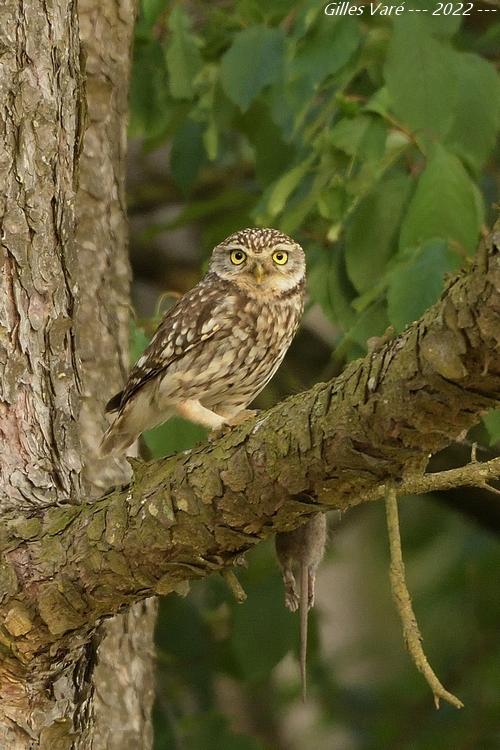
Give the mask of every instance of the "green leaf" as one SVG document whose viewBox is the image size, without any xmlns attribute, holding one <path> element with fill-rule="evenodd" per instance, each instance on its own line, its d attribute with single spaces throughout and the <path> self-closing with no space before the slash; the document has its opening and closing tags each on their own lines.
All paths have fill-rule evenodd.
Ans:
<svg viewBox="0 0 500 750">
<path fill-rule="evenodd" d="M 416 246 L 431 238 L 440 238 L 451 243 L 458 243 L 462 252 L 471 253 L 475 251 L 479 233 L 482 217 L 475 187 L 466 171 L 457 157 L 449 153 L 441 146 L 437 145 L 420 178 L 401 229 L 400 242 L 400 249 Z"/>
<path fill-rule="evenodd" d="M 277 181 L 271 189 L 267 203 L 267 210 L 272 218 L 282 211 L 288 198 L 295 190 L 306 174 L 311 164 L 312 158 L 310 157 L 288 171 Z"/>
<path fill-rule="evenodd" d="M 150 28 L 154 25 L 160 16 L 166 9 L 166 0 L 141 0 L 140 9 L 140 17 L 139 22 L 143 22 Z"/>
<path fill-rule="evenodd" d="M 436 302 L 442 292 L 444 275 L 456 269 L 460 264 L 460 259 L 456 254 L 451 252 L 446 242 L 442 240 L 430 240 L 419 248 L 408 262 L 402 263 L 391 272 L 387 296 L 389 321 L 399 332 L 409 323 L 419 318 L 426 309 Z"/>
<path fill-rule="evenodd" d="M 350 156 L 369 159 L 379 159 L 383 156 L 387 132 L 384 123 L 378 118 L 363 114 L 353 118 L 343 118 L 337 122 L 331 131 L 331 140 L 334 146 Z"/>
<path fill-rule="evenodd" d="M 452 36 L 459 30 L 463 17 L 459 14 L 455 15 L 451 14 L 447 15 L 443 13 L 433 15 L 434 11 L 439 10 L 436 0 L 406 0 L 404 14 L 408 14 L 410 19 L 415 22 L 420 24 L 427 33 L 435 37 L 447 38 Z M 419 16 L 409 10 L 413 8 L 419 12 Z M 428 12 L 423 12 L 425 8 Z"/>
<path fill-rule="evenodd" d="M 384 69 L 385 80 L 392 102 L 392 110 L 395 116 L 412 129 L 424 140 L 433 140 L 445 135 L 451 125 L 457 98 L 457 75 L 454 50 L 446 43 L 435 39 L 429 33 L 426 25 L 414 14 L 406 13 L 396 19 Z"/>
<path fill-rule="evenodd" d="M 193 184 L 202 166 L 206 160 L 206 154 L 203 141 L 203 125 L 188 118 L 176 132 L 172 142 L 170 157 L 170 168 L 173 179 L 185 194 L 187 193 Z"/>
<path fill-rule="evenodd" d="M 312 173 L 306 176 L 292 198 L 287 203 L 280 220 L 280 227 L 286 234 L 293 235 L 304 222 L 306 218 L 311 212 L 316 210 L 321 192 L 330 176 L 329 174 L 322 170 L 315 170 L 316 174 Z"/>
<path fill-rule="evenodd" d="M 362 115 L 354 118 L 343 118 L 337 122 L 331 131 L 331 141 L 335 148 L 343 151 L 350 156 L 354 156 L 358 151 L 363 138 L 365 135 L 370 123 L 370 119 L 367 115 Z"/>
<path fill-rule="evenodd" d="M 352 301 L 356 294 L 354 289 L 349 280 L 345 266 L 345 254 L 341 253 L 339 247 L 334 254 L 333 260 L 330 266 L 330 273 L 328 281 L 330 300 L 333 316 L 333 320 L 343 331 L 347 331 L 354 323 L 356 316 L 352 306 Z"/>
<path fill-rule="evenodd" d="M 222 58 L 220 73 L 221 84 L 226 94 L 233 103 L 240 107 L 241 111 L 246 111 L 257 96 L 265 87 L 277 80 L 280 76 L 284 52 L 284 34 L 281 29 L 258 26 L 253 26 L 235 35 L 233 43 Z"/>
<path fill-rule="evenodd" d="M 401 218 L 408 201 L 413 184 L 412 179 L 406 175 L 397 175 L 379 182 L 374 190 L 362 200 L 349 223 L 346 235 L 346 263 L 348 275 L 358 292 L 362 293 L 373 286 L 384 274 L 387 261 L 397 249 L 398 236 Z"/>
<path fill-rule="evenodd" d="M 500 443 L 500 409 L 495 410 L 491 410 L 483 417 L 483 421 L 489 434 L 490 440 L 490 445 L 494 446 L 498 443 Z"/>
<path fill-rule="evenodd" d="M 391 101 L 391 97 L 387 87 L 383 86 L 375 91 L 364 107 L 364 112 L 370 112 L 381 115 L 383 117 L 387 117 L 390 113 Z"/>
<path fill-rule="evenodd" d="M 268 109 L 263 103 L 259 102 L 253 105 L 241 119 L 242 130 L 246 135 L 255 150 L 255 166 L 257 178 L 261 185 L 265 186 L 278 179 L 288 167 L 290 163 L 294 163 L 295 151 L 293 146 L 284 142 L 281 131 L 272 119 Z"/>
<path fill-rule="evenodd" d="M 324 248 L 317 248 L 315 254 L 314 262 L 311 258 L 311 252 L 308 248 L 307 261 L 307 288 L 310 298 L 314 303 L 319 304 L 325 314 L 331 319 L 333 319 L 333 312 L 330 298 L 329 279 L 331 271 L 330 269 L 334 253 L 329 251 Z"/>
<path fill-rule="evenodd" d="M 261 19 L 262 15 L 266 20 L 271 21 L 270 25 L 273 25 L 271 20 L 275 19 L 276 24 L 290 13 L 290 4 L 289 0 L 274 0 L 270 3 L 269 0 L 242 0 L 244 1 L 234 5 L 241 10 L 244 8 L 249 10 L 248 17 Z"/>
<path fill-rule="evenodd" d="M 334 224 L 342 224 L 349 201 L 349 197 L 346 191 L 345 184 L 334 184 L 326 185 L 318 200 L 318 210 L 320 215 Z"/>
<path fill-rule="evenodd" d="M 169 17 L 170 38 L 166 53 L 166 59 L 169 75 L 169 85 L 172 96 L 177 99 L 192 99 L 194 95 L 194 88 L 193 83 L 194 79 L 202 67 L 202 61 L 199 49 L 199 41 L 190 31 L 190 21 L 180 5 L 175 5 Z"/>
<path fill-rule="evenodd" d="M 215 161 L 218 155 L 219 137 L 219 133 L 216 121 L 212 116 L 209 120 L 208 125 L 203 135 L 203 141 L 209 161 Z"/>
<path fill-rule="evenodd" d="M 386 306 L 384 300 L 378 300 L 361 312 L 357 317 L 354 323 L 345 336 L 339 348 L 344 348 L 347 341 L 356 343 L 364 350 L 366 350 L 366 343 L 369 338 L 382 336 L 389 324 Z"/>
<path fill-rule="evenodd" d="M 339 246 L 330 248 L 318 248 L 311 255 L 309 248 L 307 257 L 308 267 L 308 289 L 311 299 L 320 305 L 326 316 L 333 322 L 340 326 L 344 331 L 354 324 L 355 314 L 351 305 L 351 301 L 355 296 L 355 292 L 346 274 L 343 255 Z"/>
<path fill-rule="evenodd" d="M 474 169 L 479 169 L 488 158 L 494 148 L 500 125 L 500 84 L 496 70 L 491 64 L 475 54 L 456 54 L 457 72 L 460 82 L 459 92 L 452 125 L 445 142 L 453 150 Z"/>
<path fill-rule="evenodd" d="M 306 77 L 313 88 L 317 86 L 328 76 L 336 73 L 347 64 L 359 47 L 361 36 L 361 32 L 359 22 L 351 17 L 323 19 L 316 26 L 314 32 L 303 38 L 293 59 L 290 69 L 290 77 Z"/>
<path fill-rule="evenodd" d="M 133 135 L 143 135 L 150 137 L 163 130 L 169 114 L 169 107 L 167 85 L 167 74 L 163 52 L 159 43 L 155 40 L 148 42 L 136 40 L 134 47 L 134 54 L 130 90 L 130 130 Z"/>
<path fill-rule="evenodd" d="M 300 78 L 292 81 L 285 74 L 277 85 L 273 86 L 269 93 L 271 104 L 272 119 L 280 128 L 286 141 L 291 141 L 295 135 L 300 129 L 307 112 L 310 108 L 311 96 L 311 86 L 307 77 Z"/>
</svg>

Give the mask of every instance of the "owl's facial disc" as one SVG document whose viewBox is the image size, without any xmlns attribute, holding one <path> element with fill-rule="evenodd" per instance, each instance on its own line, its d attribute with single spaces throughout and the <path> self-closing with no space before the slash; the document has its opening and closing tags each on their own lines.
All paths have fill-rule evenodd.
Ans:
<svg viewBox="0 0 500 750">
<path fill-rule="evenodd" d="M 304 280 L 305 272 L 305 258 L 303 250 L 293 239 L 275 229 L 247 229 L 236 233 L 225 240 L 214 249 L 209 269 L 214 272 L 221 278 L 229 280 L 250 294 L 254 292 L 260 295 L 273 296 L 291 290 Z"/>
</svg>

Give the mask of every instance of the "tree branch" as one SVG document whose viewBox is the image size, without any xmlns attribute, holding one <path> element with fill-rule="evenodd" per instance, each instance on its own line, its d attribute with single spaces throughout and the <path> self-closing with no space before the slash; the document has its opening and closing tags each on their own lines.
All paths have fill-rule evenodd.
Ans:
<svg viewBox="0 0 500 750">
<path fill-rule="evenodd" d="M 433 693 L 436 708 L 439 708 L 440 699 L 444 700 L 457 708 L 462 708 L 463 704 L 457 697 L 445 689 L 429 664 L 422 645 L 422 638 L 413 609 L 410 595 L 406 584 L 404 564 L 402 554 L 396 491 L 394 486 L 389 486 L 386 491 L 386 508 L 387 526 L 390 550 L 390 578 L 392 595 L 401 620 L 404 639 L 410 654 L 418 670 L 422 673 Z"/>
<path fill-rule="evenodd" d="M 343 509 L 381 496 L 383 486 L 391 481 L 404 492 L 433 490 L 438 482 L 468 483 L 496 475 L 497 466 L 473 464 L 467 469 L 435 475 L 423 475 L 429 456 L 454 441 L 476 422 L 486 410 L 496 405 L 500 389 L 500 236 L 497 228 L 473 265 L 452 279 L 438 302 L 399 336 L 346 368 L 339 378 L 288 399 L 216 441 L 153 463 L 133 462 L 133 480 L 91 503 L 50 508 L 42 515 L 8 518 L 1 531 L 0 599 L 4 625 L 1 637 L 5 647 L 23 662 L 74 641 L 75 631 L 85 637 L 98 621 L 149 595 L 185 589 L 187 581 L 230 566 L 246 550 L 274 532 L 291 530 L 317 510 Z"/>
<path fill-rule="evenodd" d="M 463 486 L 476 486 L 486 488 L 490 491 L 497 492 L 497 490 L 488 483 L 500 478 L 500 457 L 482 463 L 475 461 L 461 467 L 444 471 L 409 477 L 398 486 L 397 492 L 398 496 L 409 495 L 416 495 L 447 490 Z M 385 493 L 385 488 L 377 487 L 363 496 L 362 501 L 383 499 Z"/>
</svg>

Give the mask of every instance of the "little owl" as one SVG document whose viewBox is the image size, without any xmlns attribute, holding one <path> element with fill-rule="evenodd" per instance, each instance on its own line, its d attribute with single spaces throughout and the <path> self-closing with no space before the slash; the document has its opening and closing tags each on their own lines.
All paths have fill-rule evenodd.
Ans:
<svg viewBox="0 0 500 750">
<path fill-rule="evenodd" d="M 149 345 L 132 370 L 125 387 L 108 402 L 106 411 L 118 414 L 104 435 L 101 447 L 102 454 L 120 454 L 142 433 L 165 421 L 175 414 L 214 430 L 236 424 L 244 418 L 246 408 L 274 375 L 282 360 L 296 331 L 303 311 L 305 279 L 305 259 L 303 249 L 288 236 L 274 229 L 249 228 L 235 233 L 214 248 L 207 273 L 198 284 L 167 311 Z"/>
</svg>

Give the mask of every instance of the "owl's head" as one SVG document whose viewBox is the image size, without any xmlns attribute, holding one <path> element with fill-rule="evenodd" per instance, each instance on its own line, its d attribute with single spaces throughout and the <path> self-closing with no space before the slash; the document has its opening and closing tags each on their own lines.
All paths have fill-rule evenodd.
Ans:
<svg viewBox="0 0 500 750">
<path fill-rule="evenodd" d="M 247 228 L 233 234 L 214 248 L 208 271 L 216 273 L 220 278 L 234 283 L 248 293 L 266 293 L 278 294 L 292 290 L 305 279 L 305 255 L 301 247 L 290 237 L 275 229 L 265 228 Z"/>
</svg>

